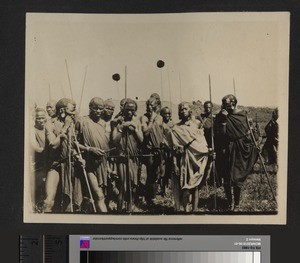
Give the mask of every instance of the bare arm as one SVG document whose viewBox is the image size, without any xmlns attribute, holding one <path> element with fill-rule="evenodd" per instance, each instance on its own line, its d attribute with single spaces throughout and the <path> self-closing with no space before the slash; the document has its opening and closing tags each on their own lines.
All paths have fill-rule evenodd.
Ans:
<svg viewBox="0 0 300 263">
<path fill-rule="evenodd" d="M 133 134 L 135 138 L 138 142 L 138 143 L 142 143 L 144 138 L 140 121 L 132 120 L 134 121 L 128 121 L 123 123 L 123 127 L 125 131 L 128 130 L 129 130 L 134 133 Z"/>
<path fill-rule="evenodd" d="M 41 148 L 38 142 L 36 139 L 35 132 L 34 134 L 34 128 L 32 128 L 33 130 L 31 133 L 30 138 L 30 145 L 33 150 L 38 153 L 39 153 L 43 152 L 44 148 L 42 146 Z"/>
<path fill-rule="evenodd" d="M 56 149 L 60 146 L 61 142 L 61 140 L 66 139 L 66 135 L 64 133 L 60 133 L 57 137 L 55 134 L 54 135 L 52 123 L 48 123 L 45 128 L 46 130 L 46 139 L 48 140 L 49 144 L 49 145 L 52 149 Z"/>
<path fill-rule="evenodd" d="M 82 120 L 80 120 L 76 122 L 75 127 L 75 135 L 77 139 L 78 144 L 78 148 L 81 150 L 85 151 L 89 151 L 89 146 L 85 146 L 84 143 L 84 141 L 82 131 Z"/>
<path fill-rule="evenodd" d="M 114 127 L 112 131 L 111 138 L 114 145 L 115 145 L 119 143 L 121 139 L 123 131 L 123 127 L 122 125 L 118 125 Z"/>
<path fill-rule="evenodd" d="M 135 128 L 135 133 L 139 143 L 142 143 L 144 138 L 143 139 L 143 135 L 142 126 L 138 124 L 137 124 Z"/>
<path fill-rule="evenodd" d="M 84 137 L 82 131 L 82 121 L 78 121 L 75 126 L 75 133 L 77 138 L 78 146 L 79 150 L 83 150 L 84 151 L 93 153 L 98 156 L 103 156 L 105 153 L 102 149 L 88 145 L 87 146 L 84 142 Z"/>
<path fill-rule="evenodd" d="M 148 136 L 150 133 L 153 127 L 153 124 L 157 116 L 157 114 L 155 113 L 151 115 L 150 119 L 149 120 L 146 116 L 142 116 L 141 122 L 142 124 L 142 131 L 145 136 Z"/>
</svg>

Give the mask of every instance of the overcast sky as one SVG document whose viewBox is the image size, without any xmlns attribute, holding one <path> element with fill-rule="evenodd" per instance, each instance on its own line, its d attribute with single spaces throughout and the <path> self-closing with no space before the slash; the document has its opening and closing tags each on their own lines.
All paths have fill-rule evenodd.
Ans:
<svg viewBox="0 0 300 263">
<path fill-rule="evenodd" d="M 74 98 L 79 104 L 86 68 L 87 72 L 81 108 L 87 108 L 88 101 L 93 97 L 120 99 L 124 97 L 125 65 L 127 66 L 127 76 L 128 96 L 133 98 L 137 97 L 141 100 L 146 100 L 152 92 L 157 92 L 166 100 L 178 103 L 180 99 L 189 101 L 209 99 L 209 73 L 211 77 L 213 102 L 219 103 L 224 95 L 234 92 L 233 79 L 235 80 L 236 94 L 240 105 L 278 107 L 281 95 L 287 97 L 288 79 L 289 15 L 285 13 L 194 13 L 190 14 L 115 15 L 83 14 L 27 14 L 26 43 L 26 96 L 37 102 L 38 106 L 44 106 L 49 97 L 49 85 L 52 98 L 70 97 L 69 81 L 65 61 L 67 61 L 71 85 Z M 157 68 L 156 62 L 161 59 L 167 64 L 161 69 Z M 120 73 L 121 79 L 117 82 L 112 80 L 113 73 Z M 161 73 L 163 91 L 161 95 Z M 180 96 L 180 79 L 181 83 L 181 99 Z"/>
</svg>

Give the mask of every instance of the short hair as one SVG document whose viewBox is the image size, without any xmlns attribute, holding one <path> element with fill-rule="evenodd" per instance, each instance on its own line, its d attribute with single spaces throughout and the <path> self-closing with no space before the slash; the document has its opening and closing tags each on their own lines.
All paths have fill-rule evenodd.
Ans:
<svg viewBox="0 0 300 263">
<path fill-rule="evenodd" d="M 120 105 L 124 106 L 124 104 L 125 104 L 127 99 L 125 98 L 123 98 L 122 100 L 121 98 Z"/>
<path fill-rule="evenodd" d="M 178 114 L 179 118 L 181 118 L 180 111 L 180 110 L 184 105 L 188 105 L 188 106 L 190 110 L 189 109 L 190 116 L 192 113 L 191 104 L 188 102 L 181 102 L 180 104 L 179 102 L 178 109 Z"/>
<path fill-rule="evenodd" d="M 89 107 L 90 109 L 97 105 L 100 105 L 104 107 L 104 103 L 103 99 L 99 98 L 100 97 L 96 97 L 92 98 L 89 104 Z"/>
<path fill-rule="evenodd" d="M 178 109 L 179 109 L 184 105 L 188 105 L 189 107 L 190 108 L 191 108 L 191 104 L 188 102 L 184 102 L 186 101 L 179 103 L 178 105 Z"/>
<path fill-rule="evenodd" d="M 159 94 L 156 93 L 152 93 L 150 96 L 150 98 L 155 98 L 157 103 L 157 107 L 160 108 L 161 106 L 161 100 Z"/>
<path fill-rule="evenodd" d="M 56 106 L 57 101 L 52 99 L 48 101 L 47 102 L 46 107 L 48 107 L 52 105 Z"/>
<path fill-rule="evenodd" d="M 172 113 L 171 107 L 170 109 L 168 106 L 166 106 L 162 108 L 160 113 L 163 114 L 167 111 L 165 110 L 169 110 L 170 113 Z"/>
<path fill-rule="evenodd" d="M 160 98 L 159 94 L 155 93 L 152 93 L 150 96 L 150 98 L 154 98 L 158 100 L 160 100 Z"/>
<path fill-rule="evenodd" d="M 46 110 L 42 108 L 39 107 L 35 109 L 35 114 L 39 113 L 37 112 L 42 112 L 46 114 Z"/>
<path fill-rule="evenodd" d="M 232 105 L 236 106 L 237 104 L 237 99 L 234 95 L 230 94 L 225 96 L 222 98 L 222 104 L 226 104 L 228 100 L 229 100 Z"/>
<path fill-rule="evenodd" d="M 136 101 L 133 100 L 129 98 L 127 99 L 126 100 L 126 101 L 124 105 L 124 109 L 126 109 L 126 106 L 130 104 L 133 104 L 135 107 L 135 112 L 137 109 L 137 105 Z"/>
<path fill-rule="evenodd" d="M 272 113 L 272 116 L 276 116 L 278 119 L 278 108 L 275 108 Z"/>
<path fill-rule="evenodd" d="M 148 105 L 153 102 L 155 103 L 154 107 L 156 107 L 160 104 L 158 104 L 158 100 L 156 99 L 157 98 L 151 97 L 146 101 L 146 105 Z"/>
<path fill-rule="evenodd" d="M 203 105 L 204 105 L 204 107 L 209 104 L 213 105 L 211 101 L 205 101 Z"/>
<path fill-rule="evenodd" d="M 111 99 L 108 99 L 104 101 L 104 107 L 108 106 L 109 107 L 115 108 L 115 105 Z"/>
<path fill-rule="evenodd" d="M 68 98 L 63 98 L 59 100 L 56 104 L 56 111 L 58 112 L 61 110 L 59 109 L 66 108 L 69 103 L 73 104 L 74 102 L 74 101 Z"/>
</svg>

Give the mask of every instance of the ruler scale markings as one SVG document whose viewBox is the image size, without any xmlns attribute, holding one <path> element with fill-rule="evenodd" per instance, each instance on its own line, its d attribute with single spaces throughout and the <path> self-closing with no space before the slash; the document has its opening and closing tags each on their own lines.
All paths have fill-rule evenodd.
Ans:
<svg viewBox="0 0 300 263">
<path fill-rule="evenodd" d="M 67 263 L 68 255 L 68 236 L 46 235 L 36 236 L 32 236 L 20 235 L 19 244 L 19 262 L 22 263 Z"/>
<path fill-rule="evenodd" d="M 20 263 L 40 263 L 42 259 L 42 250 L 43 244 L 42 240 L 40 236 L 32 236 L 20 235 L 19 240 L 19 259 Z"/>
<path fill-rule="evenodd" d="M 68 238 L 67 236 L 47 235 L 45 237 L 45 263 L 63 263 L 67 262 L 67 258 Z"/>
</svg>

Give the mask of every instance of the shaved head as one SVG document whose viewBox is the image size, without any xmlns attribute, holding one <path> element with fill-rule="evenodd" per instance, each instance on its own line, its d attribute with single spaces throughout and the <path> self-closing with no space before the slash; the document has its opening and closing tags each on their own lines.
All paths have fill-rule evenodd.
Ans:
<svg viewBox="0 0 300 263">
<path fill-rule="evenodd" d="M 98 97 L 93 97 L 95 98 L 92 98 L 89 104 L 89 107 L 90 109 L 94 107 L 100 107 L 98 106 L 103 107 L 104 107 L 104 103 L 103 99 L 102 99 Z"/>
</svg>

